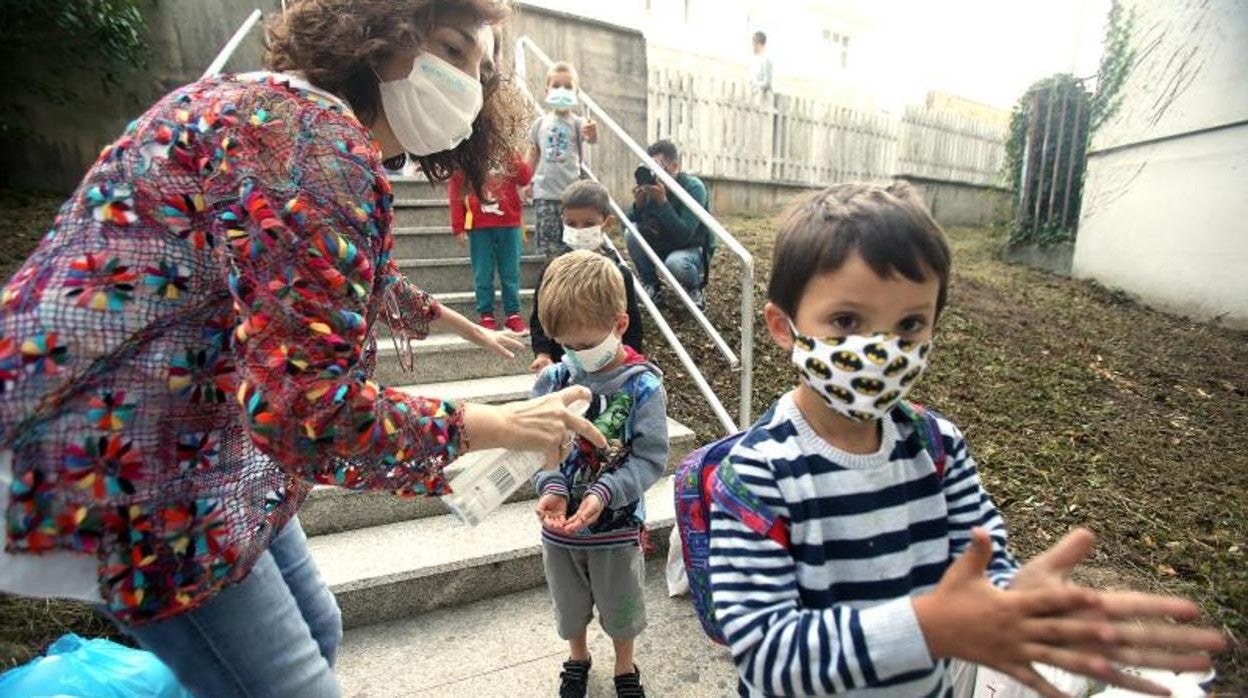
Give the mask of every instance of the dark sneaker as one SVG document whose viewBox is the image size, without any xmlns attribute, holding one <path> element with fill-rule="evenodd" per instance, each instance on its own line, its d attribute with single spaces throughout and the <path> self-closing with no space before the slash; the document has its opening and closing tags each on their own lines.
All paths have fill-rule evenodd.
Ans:
<svg viewBox="0 0 1248 698">
<path fill-rule="evenodd" d="M 493 315 L 488 313 L 480 315 L 479 325 L 484 328 L 493 331 L 498 329 L 497 321 Z"/>
<path fill-rule="evenodd" d="M 614 682 L 617 698 L 645 698 L 645 692 L 643 687 L 640 682 L 640 672 L 634 663 L 634 671 L 629 674 L 614 677 Z"/>
<path fill-rule="evenodd" d="M 563 663 L 563 669 L 560 675 L 561 682 L 559 698 L 586 698 L 588 676 L 593 660 L 581 661 L 569 659 Z"/>
<path fill-rule="evenodd" d="M 661 309 L 663 308 L 663 299 L 661 289 L 656 286 L 652 286 L 647 284 L 643 284 L 643 289 L 646 294 L 657 307 Z"/>
<path fill-rule="evenodd" d="M 705 311 L 706 307 L 705 290 L 700 288 L 689 291 L 689 296 L 699 310 Z"/>
</svg>

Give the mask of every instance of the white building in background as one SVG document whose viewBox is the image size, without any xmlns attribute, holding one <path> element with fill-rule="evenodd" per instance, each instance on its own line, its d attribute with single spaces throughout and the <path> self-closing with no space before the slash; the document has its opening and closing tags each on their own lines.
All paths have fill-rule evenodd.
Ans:
<svg viewBox="0 0 1248 698">
<path fill-rule="evenodd" d="M 773 88 L 780 93 L 829 99 L 865 106 L 877 102 L 862 68 L 870 54 L 877 21 L 868 0 L 529 0 L 528 4 L 569 12 L 641 30 L 647 37 L 650 68 L 666 68 L 747 78 L 752 51 L 751 36 L 758 30 L 768 35 L 767 52 L 773 63 Z"/>
<path fill-rule="evenodd" d="M 1093 278 L 1136 295 L 1152 305 L 1203 318 L 1219 318 L 1234 326 L 1248 327 L 1248 89 L 1248 3 L 1238 0 L 1123 0 L 1136 14 L 1133 44 L 1139 50 L 1138 63 L 1122 87 L 1122 108 L 1095 134 L 1089 156 L 1073 270 L 1077 276 Z"/>
</svg>

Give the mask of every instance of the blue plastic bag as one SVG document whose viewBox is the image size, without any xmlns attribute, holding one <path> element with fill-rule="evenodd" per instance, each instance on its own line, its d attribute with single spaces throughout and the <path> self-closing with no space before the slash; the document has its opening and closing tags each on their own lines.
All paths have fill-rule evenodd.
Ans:
<svg viewBox="0 0 1248 698">
<path fill-rule="evenodd" d="M 55 641 L 48 649 L 46 655 L 0 675 L 0 696 L 28 698 L 133 698 L 137 696 L 156 698 L 194 698 L 177 681 L 170 669 L 151 653 L 126 647 L 106 639 L 84 639 L 74 634 L 67 634 Z"/>
</svg>

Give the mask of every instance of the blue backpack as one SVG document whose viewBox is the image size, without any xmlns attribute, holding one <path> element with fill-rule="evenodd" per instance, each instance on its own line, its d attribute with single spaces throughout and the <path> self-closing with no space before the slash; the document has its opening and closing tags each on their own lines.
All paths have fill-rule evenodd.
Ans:
<svg viewBox="0 0 1248 698">
<path fill-rule="evenodd" d="M 699 619 L 706 634 L 718 644 L 727 644 L 714 612 L 709 579 L 710 535 L 710 505 L 713 499 L 729 510 L 738 520 L 755 532 L 773 540 L 785 548 L 790 548 L 788 524 L 783 518 L 775 516 L 739 481 L 733 469 L 720 470 L 719 466 L 746 432 L 739 432 L 702 447 L 685 456 L 677 468 L 674 480 L 675 514 L 690 591 Z M 938 478 L 943 478 L 947 457 L 935 415 L 916 404 L 902 401 L 897 407 L 914 427 L 916 435 L 933 460 Z"/>
</svg>

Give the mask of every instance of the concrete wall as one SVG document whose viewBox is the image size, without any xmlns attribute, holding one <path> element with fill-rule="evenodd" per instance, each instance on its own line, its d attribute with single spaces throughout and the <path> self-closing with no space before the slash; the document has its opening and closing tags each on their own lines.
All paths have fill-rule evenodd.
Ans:
<svg viewBox="0 0 1248 698">
<path fill-rule="evenodd" d="M 985 226 L 998 224 L 1008 219 L 1013 193 L 1005 189 L 964 184 L 898 174 L 898 179 L 909 182 L 922 198 L 935 219 L 944 226 Z"/>
<path fill-rule="evenodd" d="M 1134 294 L 1152 305 L 1202 318 L 1219 318 L 1232 325 L 1248 327 L 1248 189 L 1248 93 L 1241 87 L 1248 82 L 1248 4 L 1238 0 L 1184 0 L 1134 0 L 1126 3 L 1136 14 L 1137 65 L 1122 87 L 1122 106 L 1117 115 L 1096 134 L 1088 162 L 1083 206 L 1073 265 L 1074 275 L 1091 278 Z"/>
<path fill-rule="evenodd" d="M 48 104 L 28 96 L 17 96 L 32 113 L 30 124 L 35 134 L 16 143 L 5 144 L 4 178 L 15 185 L 66 192 L 73 188 L 104 146 L 120 135 L 126 125 L 172 88 L 196 80 L 242 22 L 257 7 L 267 12 L 280 8 L 280 0 L 144 0 L 142 10 L 148 25 L 146 67 L 127 75 L 120 86 L 107 85 L 95 74 L 74 76 L 76 91 L 82 96 L 79 102 L 66 106 Z M 250 70 L 260 67 L 263 43 L 261 27 L 254 29 L 226 70 Z"/>
<path fill-rule="evenodd" d="M 528 35 L 552 60 L 569 60 L 577 68 L 583 88 L 643 147 L 647 144 L 647 63 L 645 38 L 639 31 L 525 4 L 521 6 L 508 31 L 514 37 Z M 598 144 L 587 149 L 588 164 L 623 206 L 632 199 L 633 172 L 639 161 L 617 136 L 600 123 Z M 527 60 L 528 85 L 538 98 L 544 93 L 546 67 L 529 53 Z"/>
<path fill-rule="evenodd" d="M 707 186 L 712 213 L 717 216 L 732 214 L 764 215 L 773 213 L 786 207 L 803 194 L 815 189 L 798 185 L 775 183 L 767 183 L 726 178 L 707 177 L 699 176 Z"/>
</svg>

